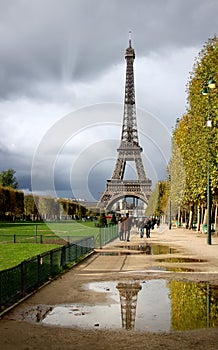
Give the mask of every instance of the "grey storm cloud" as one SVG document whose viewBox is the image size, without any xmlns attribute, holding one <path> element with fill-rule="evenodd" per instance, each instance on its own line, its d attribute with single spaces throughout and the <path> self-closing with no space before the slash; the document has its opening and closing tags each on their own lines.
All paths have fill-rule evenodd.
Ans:
<svg viewBox="0 0 218 350">
<path fill-rule="evenodd" d="M 54 0 L 46 0 L 28 1 L 24 0 L 8 1 L 2 0 L 0 4 L 0 40 L 1 44 L 0 57 L 0 77 L 1 81 L 0 92 L 1 99 L 25 95 L 41 99 L 44 92 L 40 92 L 40 83 L 42 89 L 45 82 L 53 84 L 64 81 L 81 81 L 94 79 L 110 67 L 120 62 L 121 55 L 127 44 L 129 29 L 133 32 L 134 45 L 137 49 L 137 56 L 145 56 L 152 52 L 167 48 L 171 50 L 177 47 L 199 46 L 207 39 L 209 31 L 213 35 L 213 28 L 216 28 L 216 16 L 210 16 L 218 11 L 218 4 L 216 0 L 203 1 L 199 0 L 156 0 L 152 1 L 142 0 L 131 1 L 127 0 L 113 0 L 109 1 L 99 0 L 64 0 L 60 1 Z"/>
</svg>

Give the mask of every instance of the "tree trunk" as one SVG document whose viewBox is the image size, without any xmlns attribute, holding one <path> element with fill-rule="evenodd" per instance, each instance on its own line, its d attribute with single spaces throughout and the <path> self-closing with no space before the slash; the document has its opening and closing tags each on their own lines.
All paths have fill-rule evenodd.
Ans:
<svg viewBox="0 0 218 350">
<path fill-rule="evenodd" d="M 192 229 L 193 221 L 193 216 L 194 206 L 192 203 L 190 206 L 189 218 L 189 222 L 188 229 Z"/>
<path fill-rule="evenodd" d="M 204 214 L 203 223 L 204 225 L 207 224 L 207 211 L 208 213 L 207 209 L 205 209 Z"/>
<path fill-rule="evenodd" d="M 204 219 L 205 209 L 204 205 L 202 203 L 201 210 L 201 224 L 203 224 Z"/>
<path fill-rule="evenodd" d="M 200 231 L 201 219 L 201 209 L 200 205 L 198 205 L 197 212 L 197 231 Z"/>
<path fill-rule="evenodd" d="M 181 226 L 181 208 L 179 205 L 178 210 L 178 226 Z"/>
<path fill-rule="evenodd" d="M 214 228 L 217 233 L 218 229 L 218 203 L 216 203 L 215 210 L 215 223 Z"/>
</svg>

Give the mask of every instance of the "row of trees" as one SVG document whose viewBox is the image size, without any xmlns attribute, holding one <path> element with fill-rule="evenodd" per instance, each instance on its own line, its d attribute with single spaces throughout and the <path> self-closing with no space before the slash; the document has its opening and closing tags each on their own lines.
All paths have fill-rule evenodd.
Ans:
<svg viewBox="0 0 218 350">
<path fill-rule="evenodd" d="M 15 190 L 11 188 L 7 187 L 0 186 L 0 219 L 4 221 L 7 216 L 8 218 L 15 217 L 21 217 L 24 211 L 24 193 L 20 191 Z"/>
<path fill-rule="evenodd" d="M 170 187 L 171 187 L 170 196 L 173 206 L 178 208 L 178 220 L 181 221 L 182 208 L 189 205 L 189 228 L 191 228 L 194 216 L 196 217 L 199 231 L 201 223 L 206 223 L 206 218 L 207 212 L 205 211 L 207 200 L 207 177 L 210 173 L 210 185 L 212 197 L 212 213 L 210 213 L 214 222 L 217 215 L 218 185 L 218 104 L 218 40 L 216 36 L 206 43 L 196 60 L 187 86 L 188 98 L 188 108 L 187 112 L 182 118 L 177 120 L 172 139 L 172 158 L 169 165 Z M 217 87 L 214 89 L 208 89 L 208 82 L 212 79 L 217 83 Z M 207 88 L 207 96 L 202 95 L 202 90 Z"/>
<path fill-rule="evenodd" d="M 193 220 L 197 222 L 199 231 L 201 223 L 206 223 L 207 189 L 207 177 L 210 173 L 210 183 L 212 202 L 212 211 L 210 214 L 214 223 L 217 217 L 218 187 L 218 80 L 218 40 L 216 36 L 208 40 L 196 59 L 187 86 L 187 92 L 188 108 L 186 114 L 182 118 L 178 118 L 172 136 L 172 157 L 168 167 L 168 179 L 164 182 L 157 184 L 155 189 L 151 196 L 147 210 L 148 214 L 162 215 L 171 210 L 172 218 L 176 218 L 178 222 L 187 220 L 187 212 L 189 221 L 188 226 L 192 227 Z M 208 89 L 208 83 L 212 78 L 217 85 L 214 89 Z M 207 88 L 207 96 L 202 95 L 202 90 Z"/>
<path fill-rule="evenodd" d="M 156 186 L 149 199 L 148 205 L 146 209 L 145 215 L 148 216 L 162 217 L 166 214 L 168 206 L 169 194 L 169 182 L 167 181 L 160 181 L 156 183 Z"/>
<path fill-rule="evenodd" d="M 64 199 L 59 199 L 46 196 L 24 195 L 23 192 L 18 190 L 18 183 L 15 174 L 17 172 L 11 168 L 0 172 L 0 220 L 14 220 L 22 218 L 28 220 L 44 220 L 64 219 L 69 217 L 74 218 L 81 218 L 89 215 L 93 215 L 93 212 L 88 210 L 83 206 L 76 202 L 70 200 Z"/>
<path fill-rule="evenodd" d="M 88 210 L 88 209 L 76 202 L 72 202 L 71 200 L 63 199 L 59 199 L 50 197 L 42 196 L 24 195 L 23 191 L 16 190 L 9 187 L 0 186 L 0 220 L 5 221 L 13 221 L 18 219 L 33 220 L 55 220 L 71 218 L 76 218 L 81 219 L 82 217 L 95 215 L 94 213 Z"/>
</svg>

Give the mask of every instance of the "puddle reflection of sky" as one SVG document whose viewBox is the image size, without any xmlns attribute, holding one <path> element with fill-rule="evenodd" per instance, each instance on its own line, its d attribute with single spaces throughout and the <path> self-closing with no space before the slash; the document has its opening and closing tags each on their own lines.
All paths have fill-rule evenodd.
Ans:
<svg viewBox="0 0 218 350">
<path fill-rule="evenodd" d="M 83 328 L 97 328 L 118 329 L 122 328 L 122 323 L 120 297 L 119 292 L 116 287 L 118 282 L 102 282 L 98 283 L 89 283 L 86 287 L 95 291 L 100 292 L 108 293 L 108 297 L 107 304 L 91 305 L 74 304 L 62 305 L 57 305 L 47 316 L 43 321 L 44 324 L 67 326 L 71 326 Z M 149 280 L 141 283 L 140 284 L 142 288 L 138 292 L 136 312 L 135 323 L 134 330 L 158 332 L 163 331 L 170 331 L 171 324 L 170 305 L 169 292 L 166 280 Z"/>
</svg>

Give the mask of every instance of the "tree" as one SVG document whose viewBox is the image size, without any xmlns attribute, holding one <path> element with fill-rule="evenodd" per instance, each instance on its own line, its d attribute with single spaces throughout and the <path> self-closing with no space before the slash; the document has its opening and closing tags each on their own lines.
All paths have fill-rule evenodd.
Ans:
<svg viewBox="0 0 218 350">
<path fill-rule="evenodd" d="M 149 199 L 147 209 L 146 207 L 145 214 L 147 216 L 154 216 L 159 217 L 163 216 L 166 212 L 167 210 L 167 206 L 169 198 L 169 182 L 167 181 L 159 181 L 156 185 L 156 186 L 151 195 Z"/>
<path fill-rule="evenodd" d="M 3 220 L 13 220 L 13 221 L 17 218 L 22 216 L 23 215 L 24 207 L 24 194 L 22 191 L 18 191 L 11 188 L 7 187 L 0 186 L 0 218 Z"/>
<path fill-rule="evenodd" d="M 107 225 L 107 220 L 104 212 L 101 212 L 99 220 L 99 227 L 106 227 Z"/>
<path fill-rule="evenodd" d="M 218 99 L 217 88 L 211 91 L 207 97 L 202 95 L 203 88 L 207 87 L 208 82 L 212 77 L 218 85 L 218 40 L 216 36 L 208 40 L 196 59 L 194 65 L 187 87 L 188 99 L 188 108 L 187 112 L 177 123 L 173 135 L 173 156 L 171 161 L 172 177 L 174 188 L 173 198 L 175 197 L 178 206 L 188 205 L 192 214 L 198 207 L 198 229 L 200 225 L 199 213 L 201 208 L 203 214 L 207 200 L 206 198 L 207 188 L 207 175 L 208 165 L 210 168 L 210 172 L 212 196 L 215 201 L 215 196 L 218 192 L 218 179 L 217 175 L 218 169 L 218 159 L 217 155 L 218 143 L 218 121 L 217 117 L 218 111 Z M 207 127 L 207 120 L 211 120 L 211 127 Z M 191 228 L 192 224 L 190 216 L 189 227 Z"/>
<path fill-rule="evenodd" d="M 114 212 L 113 213 L 112 215 L 111 222 L 110 221 L 111 225 L 116 225 L 117 223 L 116 216 Z"/>
<path fill-rule="evenodd" d="M 14 169 L 10 168 L 10 169 L 2 171 L 0 174 L 0 185 L 4 187 L 10 187 L 14 189 L 16 189 L 18 188 L 18 184 L 17 180 L 15 176 L 16 171 Z"/>
<path fill-rule="evenodd" d="M 47 196 L 40 196 L 39 199 L 37 207 L 41 217 L 46 220 L 52 220 L 56 219 L 60 217 L 60 207 L 59 203 L 55 198 Z"/>
<path fill-rule="evenodd" d="M 25 195 L 24 198 L 24 214 L 26 218 L 27 219 L 34 220 L 38 220 L 39 214 L 38 212 L 36 203 L 38 203 L 39 199 L 39 197 L 37 196 L 29 195 Z"/>
<path fill-rule="evenodd" d="M 210 172 L 212 193 L 215 193 L 218 187 L 218 180 L 217 176 L 218 166 L 217 152 L 218 146 L 218 121 L 217 117 L 218 113 L 218 98 L 217 89 L 211 90 L 209 96 L 203 96 L 201 93 L 202 89 L 206 87 L 208 81 L 213 78 L 218 86 L 218 39 L 216 36 L 213 38 L 208 40 L 196 60 L 193 71 L 190 77 L 188 88 L 188 99 L 190 107 L 190 113 L 191 119 L 190 130 L 192 137 L 192 142 L 196 154 L 195 161 L 197 161 L 196 167 L 196 176 L 197 190 L 195 189 L 195 194 L 202 198 L 206 196 L 207 166 L 208 160 L 210 164 Z M 211 129 L 207 127 L 207 120 L 210 119 L 212 123 Z"/>
</svg>

